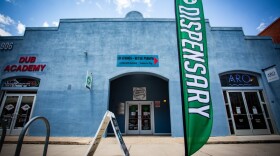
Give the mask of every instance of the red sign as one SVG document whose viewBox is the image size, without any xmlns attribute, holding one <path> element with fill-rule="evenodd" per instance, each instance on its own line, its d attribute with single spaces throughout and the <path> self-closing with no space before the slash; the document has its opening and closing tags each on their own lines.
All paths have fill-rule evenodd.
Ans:
<svg viewBox="0 0 280 156">
<path fill-rule="evenodd" d="M 44 71 L 44 70 L 46 66 L 46 64 L 37 64 L 35 63 L 37 58 L 34 56 L 22 56 L 24 57 L 20 57 L 18 63 L 20 64 L 16 64 L 8 65 L 4 68 L 4 72 L 40 72 Z"/>
<path fill-rule="evenodd" d="M 156 107 L 160 107 L 160 101 L 155 101 L 154 106 Z"/>
</svg>

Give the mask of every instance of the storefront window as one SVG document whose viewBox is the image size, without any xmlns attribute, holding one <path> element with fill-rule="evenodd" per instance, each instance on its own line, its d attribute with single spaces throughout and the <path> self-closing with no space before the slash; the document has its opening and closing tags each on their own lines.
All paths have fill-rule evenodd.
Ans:
<svg viewBox="0 0 280 156">
<path fill-rule="evenodd" d="M 240 135 L 256 135 L 273 134 L 274 132 L 273 127 L 269 113 L 268 106 L 266 101 L 264 91 L 260 87 L 257 76 L 253 74 L 244 72 L 229 72 L 231 73 L 221 74 L 220 77 L 220 81 L 223 88 L 223 96 L 229 125 L 229 129 L 231 134 Z"/>
</svg>

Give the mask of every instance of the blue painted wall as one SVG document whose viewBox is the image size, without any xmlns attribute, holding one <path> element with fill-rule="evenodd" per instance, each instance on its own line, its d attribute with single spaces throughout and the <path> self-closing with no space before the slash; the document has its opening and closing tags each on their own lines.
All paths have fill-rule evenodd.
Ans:
<svg viewBox="0 0 280 156">
<path fill-rule="evenodd" d="M 176 27 L 174 19 L 146 19 L 136 12 L 130 12 L 126 18 L 116 19 L 62 19 L 58 28 L 27 28 L 24 37 L 0 37 L 0 42 L 14 42 L 14 48 L 10 51 L 0 51 L 0 79 L 16 76 L 32 76 L 42 79 L 37 95 L 33 116 L 44 116 L 49 119 L 52 129 L 51 136 L 93 136 L 96 131 L 109 104 L 109 89 L 110 79 L 122 74 L 133 72 L 143 72 L 152 73 L 163 76 L 169 80 L 169 92 L 171 131 L 173 137 L 182 137 L 183 133 L 180 88 L 180 81 L 179 77 L 176 32 Z M 241 28 L 211 27 L 207 21 L 207 29 L 208 49 L 211 83 L 211 93 L 214 112 L 214 122 L 212 136 L 224 136 L 230 134 L 228 126 L 221 85 L 219 79 L 219 74 L 232 70 L 253 72 L 258 74 L 262 89 L 265 91 L 267 99 L 278 132 L 280 128 L 280 94 L 280 80 L 268 84 L 262 69 L 275 64 L 279 75 L 280 73 L 280 54 L 279 45 L 274 45 L 269 37 L 245 36 Z M 21 55 L 29 55 L 37 54 L 37 62 L 43 62 L 48 65 L 43 73 L 24 72 L 3 73 L 4 65 L 18 62 L 17 57 Z M 159 55 L 159 67 L 155 68 L 135 67 L 116 67 L 117 55 L 125 55 L 132 55 L 136 54 L 147 55 Z M 93 73 L 93 88 L 89 91 L 85 86 L 85 81 L 87 70 Z M 38 126 L 33 126 L 30 132 L 34 135 L 43 135 Z"/>
<path fill-rule="evenodd" d="M 280 91 L 280 86 L 279 88 L 280 80 L 270 83 L 267 82 L 265 75 L 262 69 L 266 68 L 272 65 L 276 65 L 277 72 L 280 73 L 280 54 L 276 49 L 277 46 L 272 43 L 271 38 L 267 37 L 249 36 L 245 36 L 241 28 L 236 28 L 211 27 L 208 21 L 207 28 L 207 32 L 208 50 L 210 71 L 211 83 L 211 92 L 214 114 L 214 123 L 212 133 L 212 135 L 216 136 L 223 135 L 228 135 L 230 134 L 229 130 L 226 130 L 228 126 L 223 98 L 222 90 L 219 78 L 219 74 L 226 72 L 235 71 L 240 71 L 251 72 L 257 74 L 260 82 L 260 87 L 254 88 L 245 88 L 248 89 L 263 89 L 267 96 L 267 102 L 269 103 L 272 117 L 275 122 L 277 131 L 279 131 L 280 127 L 279 113 L 275 113 L 279 110 L 279 93 L 277 96 L 276 90 Z M 226 88 L 229 89 L 236 89 L 234 88 Z"/>
</svg>

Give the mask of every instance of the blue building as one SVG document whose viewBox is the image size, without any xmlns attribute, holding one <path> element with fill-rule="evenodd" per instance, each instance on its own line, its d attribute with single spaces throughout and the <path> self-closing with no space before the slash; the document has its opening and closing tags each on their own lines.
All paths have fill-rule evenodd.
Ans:
<svg viewBox="0 0 280 156">
<path fill-rule="evenodd" d="M 101 19 L 61 19 L 58 27 L 26 28 L 24 36 L 0 37 L 0 74 L 1 88 L 0 93 L 1 105 L 0 109 L 1 117 L 8 123 L 8 135 L 18 135 L 22 127 L 32 116 L 45 116 L 51 122 L 51 136 L 94 136 L 106 110 L 114 112 L 118 121 L 121 132 L 125 135 L 170 135 L 174 137 L 183 137 L 182 110 L 176 29 L 175 19 L 159 19 L 143 18 L 141 13 L 133 11 L 127 14 L 125 18 Z M 280 83 L 277 73 L 280 73 L 280 45 L 274 44 L 270 37 L 245 36 L 241 28 L 231 27 L 211 27 L 209 21 L 206 21 L 209 62 L 211 94 L 214 114 L 214 122 L 211 136 L 244 135 L 278 134 L 280 129 L 280 94 Z M 30 135 L 40 135 L 44 134 L 44 127 L 38 123 L 29 130 Z M 110 127 L 106 133 L 112 133 Z"/>
</svg>

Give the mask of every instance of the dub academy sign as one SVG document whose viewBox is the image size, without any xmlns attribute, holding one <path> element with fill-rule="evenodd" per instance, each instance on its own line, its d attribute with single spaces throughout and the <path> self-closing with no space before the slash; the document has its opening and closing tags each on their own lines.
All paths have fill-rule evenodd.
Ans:
<svg viewBox="0 0 280 156">
<path fill-rule="evenodd" d="M 206 32 L 204 15 L 203 13 L 202 0 L 175 0 L 178 43 L 179 60 L 180 64 L 181 83 L 182 92 L 183 110 L 184 131 L 185 139 L 185 155 L 191 155 L 201 148 L 207 141 L 211 133 L 213 118 L 212 111 L 212 107 L 210 95 L 208 60 L 207 51 Z"/>
</svg>

